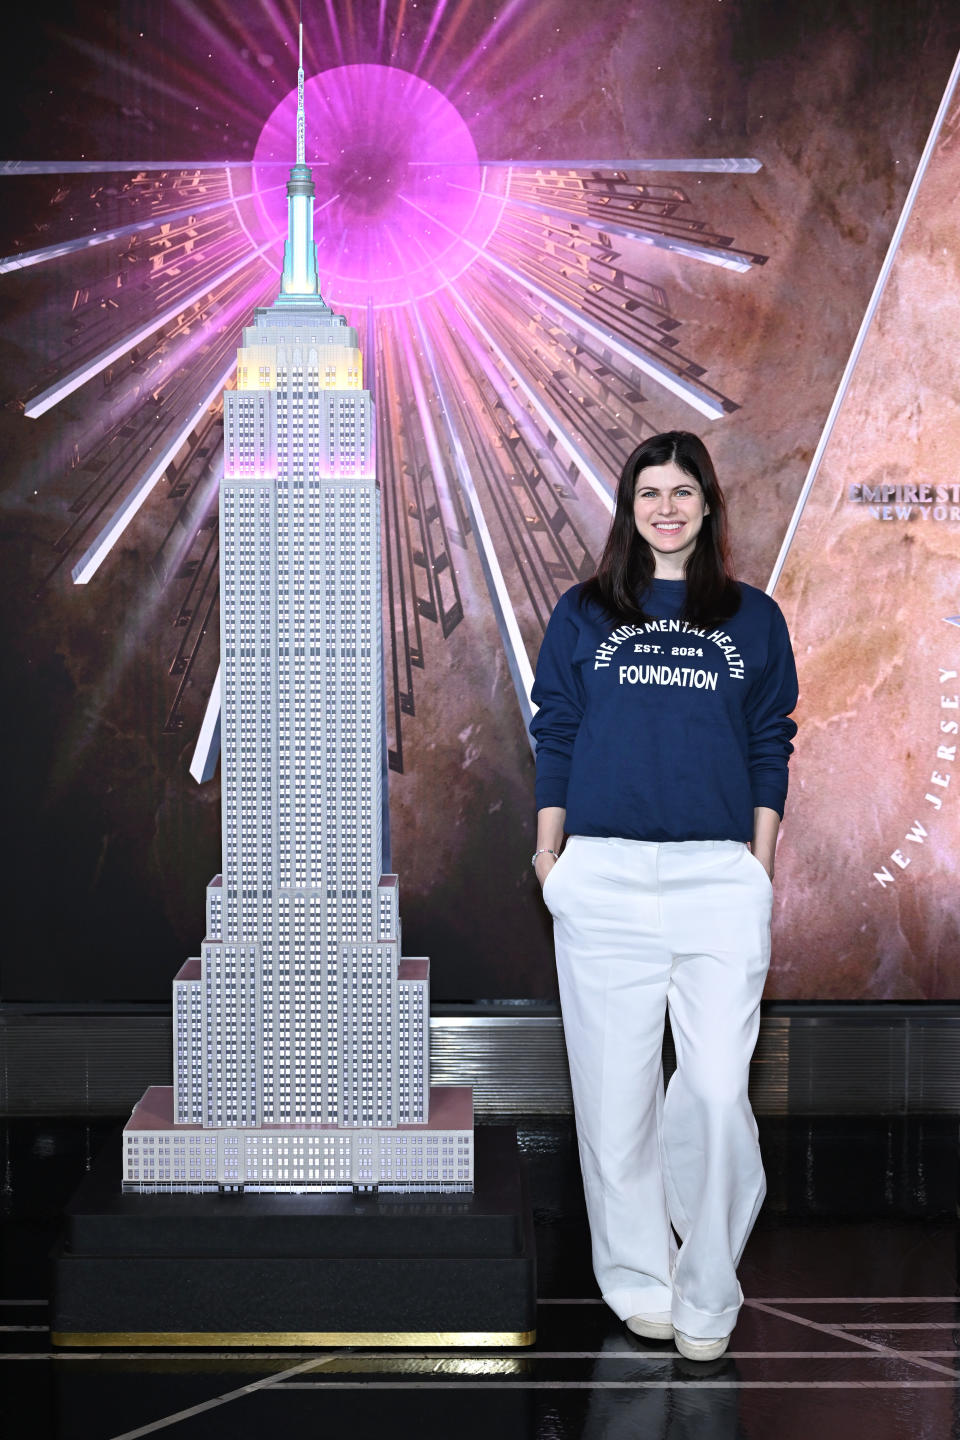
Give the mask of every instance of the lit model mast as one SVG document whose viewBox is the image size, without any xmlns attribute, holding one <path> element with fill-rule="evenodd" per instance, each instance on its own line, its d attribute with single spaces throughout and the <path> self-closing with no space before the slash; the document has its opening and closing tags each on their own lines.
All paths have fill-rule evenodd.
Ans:
<svg viewBox="0 0 960 1440">
<path fill-rule="evenodd" d="M 401 957 L 398 876 L 385 873 L 383 668 L 379 504 L 373 407 L 355 331 L 321 297 L 313 229 L 314 185 L 305 157 L 304 79 L 301 24 L 297 96 L 296 160 L 287 182 L 288 224 L 280 294 L 273 306 L 257 309 L 238 352 L 236 389 L 224 393 L 224 475 L 220 490 L 222 872 L 207 886 L 207 926 L 200 957 L 188 960 L 174 979 L 174 1085 L 149 1088 L 124 1130 L 124 1189 L 139 1191 L 246 1189 L 276 1192 L 381 1188 L 399 1191 L 470 1191 L 473 1187 L 473 1108 L 470 1088 L 429 1085 L 429 961 Z"/>
</svg>

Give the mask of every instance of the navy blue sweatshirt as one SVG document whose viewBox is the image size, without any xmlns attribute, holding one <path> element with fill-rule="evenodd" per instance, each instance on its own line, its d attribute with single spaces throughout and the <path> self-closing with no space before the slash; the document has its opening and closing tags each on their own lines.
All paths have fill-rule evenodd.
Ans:
<svg viewBox="0 0 960 1440">
<path fill-rule="evenodd" d="M 656 618 L 646 625 L 615 622 L 594 603 L 579 605 L 580 585 L 564 593 L 552 614 L 540 651 L 532 697 L 539 709 L 530 726 L 536 741 L 536 807 L 565 806 L 567 833 L 663 842 L 704 839 L 752 840 L 754 806 L 770 807 L 782 815 L 787 791 L 787 767 L 797 726 L 788 718 L 798 698 L 796 670 L 786 624 L 778 605 L 762 591 L 743 583 L 738 614 L 717 626 L 702 631 L 678 619 L 685 595 L 685 581 L 655 579 L 643 603 L 644 612 Z"/>
</svg>

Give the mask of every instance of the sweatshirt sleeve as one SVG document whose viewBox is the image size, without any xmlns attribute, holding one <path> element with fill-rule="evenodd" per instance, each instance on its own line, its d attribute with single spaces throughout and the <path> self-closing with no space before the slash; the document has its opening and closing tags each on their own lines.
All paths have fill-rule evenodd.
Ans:
<svg viewBox="0 0 960 1440">
<path fill-rule="evenodd" d="M 536 742 L 536 809 L 555 806 L 565 807 L 573 748 L 584 711 L 585 698 L 579 673 L 572 664 L 579 630 L 568 597 L 562 597 L 550 618 L 538 657 L 535 680 L 531 695 L 538 710 L 530 724 L 530 730 Z"/>
<path fill-rule="evenodd" d="M 745 710 L 748 734 L 748 761 L 754 807 L 768 807 L 783 815 L 788 785 L 788 759 L 793 750 L 791 742 L 797 731 L 797 724 L 789 718 L 798 701 L 798 685 L 794 657 L 786 623 L 779 608 L 774 603 L 765 665 L 748 698 Z"/>
</svg>

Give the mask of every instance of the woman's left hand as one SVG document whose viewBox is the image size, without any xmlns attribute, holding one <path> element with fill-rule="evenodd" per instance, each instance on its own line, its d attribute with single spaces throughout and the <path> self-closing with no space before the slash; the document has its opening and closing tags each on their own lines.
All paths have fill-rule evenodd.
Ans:
<svg viewBox="0 0 960 1440">
<path fill-rule="evenodd" d="M 753 853 L 763 866 L 767 873 L 772 883 L 774 878 L 774 866 L 772 857 L 766 859 L 763 854 L 759 853 L 754 849 Z"/>
<path fill-rule="evenodd" d="M 776 811 L 766 807 L 755 807 L 754 812 L 754 827 L 751 851 L 763 866 L 772 882 L 774 877 L 774 866 L 776 846 L 781 816 Z"/>
</svg>

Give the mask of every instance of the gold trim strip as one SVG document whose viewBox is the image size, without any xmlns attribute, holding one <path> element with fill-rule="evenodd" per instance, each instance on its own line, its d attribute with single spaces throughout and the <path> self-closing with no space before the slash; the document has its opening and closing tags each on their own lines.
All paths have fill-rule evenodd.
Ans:
<svg viewBox="0 0 960 1440">
<path fill-rule="evenodd" d="M 189 1348 L 225 1347 L 254 1348 L 270 1346 L 298 1348 L 357 1347 L 398 1348 L 402 1347 L 425 1348 L 459 1347 L 466 1348 L 531 1346 L 536 1340 L 536 1330 L 522 1331 L 476 1332 L 212 1332 L 52 1332 L 50 1339 L 53 1346 L 97 1349 L 114 1347 Z"/>
</svg>

